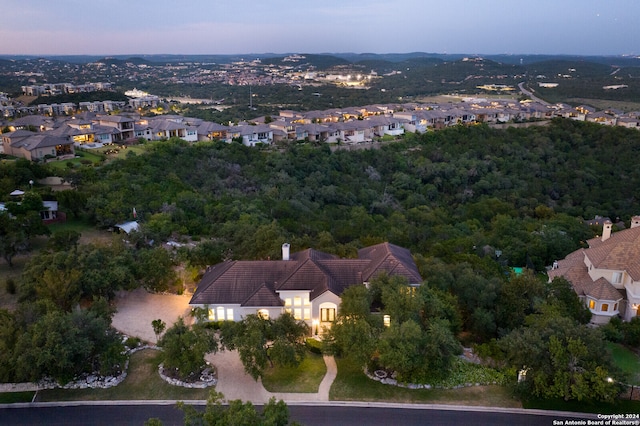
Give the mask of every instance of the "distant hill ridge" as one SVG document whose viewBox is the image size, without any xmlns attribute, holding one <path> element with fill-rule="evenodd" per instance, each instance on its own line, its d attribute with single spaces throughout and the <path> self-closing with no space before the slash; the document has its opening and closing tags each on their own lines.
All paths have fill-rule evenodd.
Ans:
<svg viewBox="0 0 640 426">
<path fill-rule="evenodd" d="M 315 54 L 297 53 L 306 57 L 306 62 L 316 66 L 324 64 L 330 66 L 350 63 L 355 64 L 366 64 L 372 61 L 379 62 L 400 63 L 419 59 L 425 62 L 450 61 L 456 61 L 468 57 L 480 57 L 500 63 L 509 64 L 530 64 L 549 61 L 578 61 L 620 66 L 640 66 L 640 57 L 630 56 L 596 56 L 525 54 L 520 55 L 514 54 L 485 55 L 479 54 L 452 54 L 419 52 L 399 53 L 327 53 Z M 0 55 L 0 59 L 11 60 L 29 60 L 41 58 L 72 63 L 81 63 L 100 62 L 110 64 L 123 64 L 127 62 L 147 65 L 183 62 L 229 63 L 242 60 L 249 61 L 257 59 L 270 63 L 278 63 L 295 53 L 251 53 L 249 54 L 217 55 L 161 54 L 113 55 L 108 57 L 95 55 L 50 55 L 46 56 L 26 55 Z"/>
</svg>

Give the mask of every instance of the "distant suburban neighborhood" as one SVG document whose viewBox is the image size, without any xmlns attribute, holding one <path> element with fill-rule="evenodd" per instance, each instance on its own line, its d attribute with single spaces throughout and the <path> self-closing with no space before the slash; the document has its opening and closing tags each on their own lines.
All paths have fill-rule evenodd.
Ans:
<svg viewBox="0 0 640 426">
<path fill-rule="evenodd" d="M 246 146 L 267 145 L 283 141 L 305 141 L 319 143 L 358 145 L 400 136 L 406 132 L 423 133 L 458 125 L 471 125 L 483 123 L 497 125 L 542 121 L 560 117 L 612 126 L 640 129 L 640 112 L 624 112 L 611 109 L 602 112 L 586 105 L 574 107 L 564 104 L 548 104 L 543 102 L 474 98 L 467 98 L 460 102 L 384 104 L 305 112 L 282 110 L 275 116 L 260 116 L 248 121 L 223 125 L 201 119 L 169 114 L 143 116 L 134 112 L 112 113 L 127 108 L 134 111 L 142 105 L 151 106 L 157 104 L 158 98 L 143 94 L 142 98 L 132 98 L 129 103 L 110 101 L 41 105 L 31 108 L 32 114 L 10 119 L 14 107 L 4 107 L 2 146 L 5 154 L 35 160 L 62 158 L 74 154 L 74 147 L 93 148 L 109 144 L 128 144 L 143 141 L 165 140 L 174 137 L 190 142 L 219 140 L 227 142 L 240 141 Z"/>
</svg>

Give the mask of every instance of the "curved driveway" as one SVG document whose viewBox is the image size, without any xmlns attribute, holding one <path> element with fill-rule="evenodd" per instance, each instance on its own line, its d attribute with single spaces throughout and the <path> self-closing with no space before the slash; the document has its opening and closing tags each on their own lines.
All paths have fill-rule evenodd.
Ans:
<svg viewBox="0 0 640 426">
<path fill-rule="evenodd" d="M 161 319 L 170 327 L 181 315 L 188 324 L 191 320 L 189 303 L 190 295 L 151 294 L 140 288 L 130 292 L 118 292 L 116 299 L 117 313 L 113 316 L 112 324 L 114 328 L 129 336 L 135 336 L 151 343 L 156 343 L 156 337 L 150 322 L 156 319 Z M 256 381 L 245 372 L 237 351 L 222 351 L 215 354 L 209 354 L 204 358 L 217 368 L 218 380 L 216 390 L 224 394 L 226 400 L 234 400 L 238 399 L 258 404 L 266 403 L 272 397 L 289 402 L 329 401 L 329 390 L 337 374 L 337 367 L 333 357 L 324 356 L 327 372 L 320 385 L 318 393 L 273 393 L 266 390 L 260 381 Z"/>
</svg>

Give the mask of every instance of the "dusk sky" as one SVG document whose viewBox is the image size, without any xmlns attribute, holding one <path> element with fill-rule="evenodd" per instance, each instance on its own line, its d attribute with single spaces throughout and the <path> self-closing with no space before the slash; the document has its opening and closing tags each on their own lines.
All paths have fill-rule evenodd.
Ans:
<svg viewBox="0 0 640 426">
<path fill-rule="evenodd" d="M 54 0 L 1 0 L 2 21 L 0 28 L 0 54 L 58 55 L 63 54 L 113 55 L 120 54 L 213 54 L 354 52 L 391 53 L 421 52 L 484 54 L 558 54 L 599 55 L 640 54 L 640 0 L 401 0 L 323 1 L 291 0 Z"/>
</svg>

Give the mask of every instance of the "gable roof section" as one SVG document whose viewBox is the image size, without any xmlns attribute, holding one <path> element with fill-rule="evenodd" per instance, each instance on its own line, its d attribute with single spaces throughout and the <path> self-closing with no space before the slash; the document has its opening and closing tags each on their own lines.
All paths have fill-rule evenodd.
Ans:
<svg viewBox="0 0 640 426">
<path fill-rule="evenodd" d="M 60 145 L 70 145 L 73 143 L 65 139 L 60 137 L 42 133 L 38 133 L 36 134 L 19 140 L 10 144 L 12 148 L 19 148 L 24 149 L 28 151 L 32 151 L 38 148 L 54 147 Z"/>
<path fill-rule="evenodd" d="M 599 238 L 595 238 L 588 241 L 590 247 L 586 251 L 586 255 L 594 266 L 599 269 L 603 269 L 619 271 L 625 271 L 631 276 L 634 281 L 640 281 L 640 227 L 637 227 L 614 233 L 607 240 L 603 241 Z"/>
<path fill-rule="evenodd" d="M 609 257 L 607 250 L 607 245 L 599 243 L 605 243 L 613 238 L 613 234 L 608 241 L 603 242 L 599 239 L 590 240 L 589 242 L 597 246 L 596 248 L 580 249 L 569 254 L 565 259 L 558 261 L 558 267 L 547 272 L 551 280 L 556 277 L 562 276 L 570 282 L 578 296 L 588 296 L 600 300 L 606 300 L 617 301 L 624 298 L 623 293 L 615 287 L 604 278 L 600 278 L 594 281 L 588 273 L 588 269 L 585 263 L 585 257 L 589 259 L 597 268 L 609 269 L 604 267 L 605 263 Z M 619 247 L 615 244 L 610 247 Z M 627 230 L 620 233 L 629 232 Z"/>
<path fill-rule="evenodd" d="M 407 278 L 410 284 L 417 284 L 422 282 L 422 279 L 409 250 L 386 242 L 381 244 L 376 245 L 359 250 L 359 258 L 372 261 L 363 272 L 363 281 L 369 281 L 380 273 L 384 272 L 390 275 L 399 275 Z"/>
<path fill-rule="evenodd" d="M 297 262 L 285 261 L 227 261 L 211 267 L 205 274 L 199 284 L 190 302 L 192 304 L 208 304 L 212 303 L 223 304 L 238 304 L 243 305 L 248 302 L 253 306 L 281 306 L 282 303 L 273 291 L 276 283 L 281 277 L 289 275 L 292 269 L 297 266 Z M 270 289 L 272 296 L 265 297 L 265 289 Z"/>
<path fill-rule="evenodd" d="M 622 299 L 623 297 L 622 293 L 606 280 L 604 278 L 600 278 L 587 288 L 586 295 L 599 300 L 605 300 L 618 301 Z"/>
<path fill-rule="evenodd" d="M 251 306 L 255 307 L 270 306 L 283 306 L 284 304 L 282 300 L 275 293 L 272 285 L 264 283 L 251 295 L 240 305 L 245 306 Z"/>
</svg>

